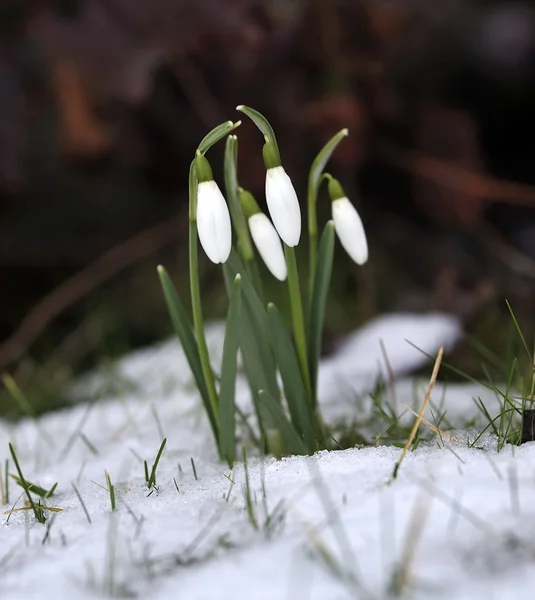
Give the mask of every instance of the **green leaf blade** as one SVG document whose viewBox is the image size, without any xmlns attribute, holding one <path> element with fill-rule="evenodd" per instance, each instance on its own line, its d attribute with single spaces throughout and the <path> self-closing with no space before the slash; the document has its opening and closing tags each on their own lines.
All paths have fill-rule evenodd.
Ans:
<svg viewBox="0 0 535 600">
<path fill-rule="evenodd" d="M 269 342 L 269 323 L 266 309 L 243 265 L 238 255 L 233 250 L 225 266 L 233 279 L 238 273 L 242 273 L 242 281 L 244 312 L 249 315 L 249 327 L 246 329 L 242 327 L 243 334 L 252 338 L 253 345 L 257 346 L 266 385 L 255 389 L 265 389 L 275 398 L 280 398 L 280 392 L 278 387 L 275 362 Z"/>
<path fill-rule="evenodd" d="M 321 237 L 311 299 L 309 315 L 308 356 L 312 390 L 312 397 L 317 403 L 317 386 L 319 362 L 321 353 L 322 335 L 324 324 L 326 304 L 331 278 L 334 253 L 335 234 L 333 221 L 329 221 L 326 225 Z"/>
<path fill-rule="evenodd" d="M 226 325 L 221 368 L 221 380 L 219 397 L 220 401 L 219 408 L 219 433 L 220 455 L 232 466 L 236 458 L 235 425 L 235 390 L 237 371 L 237 357 L 239 346 L 242 297 L 242 277 L 238 274 L 234 279 L 230 293 L 230 299 Z"/>
<path fill-rule="evenodd" d="M 217 440 L 219 437 L 217 418 L 211 403 L 203 374 L 198 347 L 186 311 L 174 286 L 166 270 L 163 266 L 159 266 L 158 271 L 164 295 L 173 326 L 182 346 L 208 416 L 212 429 Z"/>
<path fill-rule="evenodd" d="M 233 280 L 238 272 L 242 272 L 242 309 L 240 323 L 240 338 L 239 343 L 245 372 L 251 394 L 260 431 L 264 436 L 269 429 L 275 426 L 269 413 L 261 412 L 258 394 L 258 390 L 263 389 L 268 390 L 272 398 L 280 403 L 280 391 L 278 386 L 276 366 L 269 342 L 267 315 L 263 305 L 256 292 L 247 273 L 242 271 L 243 265 L 236 253 L 232 251 L 230 258 L 224 266 L 224 275 L 229 297 Z"/>
<path fill-rule="evenodd" d="M 250 107 L 243 105 L 238 105 L 237 110 L 243 113 L 251 119 L 264 136 L 266 136 L 269 141 L 274 144 L 278 152 L 278 146 L 275 133 L 271 125 L 265 116 L 258 111 Z"/>
<path fill-rule="evenodd" d="M 204 154 L 213 146 L 223 139 L 241 124 L 241 121 L 233 122 L 229 120 L 217 126 L 208 133 L 201 141 L 198 147 L 198 152 Z"/>
<path fill-rule="evenodd" d="M 293 427 L 296 432 L 304 442 L 309 452 L 313 453 L 316 447 L 316 442 L 313 423 L 313 407 L 310 402 L 303 382 L 295 350 L 288 332 L 278 311 L 274 304 L 269 304 L 268 313 L 272 346 L 280 372 Z"/>
<path fill-rule="evenodd" d="M 312 164 L 309 174 L 309 190 L 313 193 L 315 198 L 317 196 L 319 184 L 324 170 L 333 153 L 341 141 L 348 136 L 348 129 L 342 129 L 330 139 L 318 154 Z"/>
<path fill-rule="evenodd" d="M 254 252 L 246 219 L 241 206 L 238 193 L 237 161 L 238 143 L 237 137 L 233 135 L 228 135 L 226 142 L 224 160 L 224 173 L 225 189 L 233 226 L 236 233 L 241 254 L 245 261 L 254 257 Z"/>
<path fill-rule="evenodd" d="M 269 393 L 261 389 L 258 393 L 260 410 L 266 420 L 272 421 L 277 429 L 279 430 L 287 448 L 290 453 L 301 455 L 308 454 L 307 449 L 284 412 L 280 403 L 275 400 Z"/>
</svg>

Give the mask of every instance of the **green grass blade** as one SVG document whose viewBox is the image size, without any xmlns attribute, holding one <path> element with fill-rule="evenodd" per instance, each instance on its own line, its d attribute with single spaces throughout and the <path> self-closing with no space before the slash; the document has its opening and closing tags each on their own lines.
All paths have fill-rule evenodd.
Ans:
<svg viewBox="0 0 535 600">
<path fill-rule="evenodd" d="M 239 121 L 235 123 L 229 120 L 217 126 L 202 139 L 197 150 L 203 154 L 225 137 L 232 131 L 238 127 L 242 123 Z"/>
<path fill-rule="evenodd" d="M 531 364 L 533 364 L 533 360 L 531 352 L 528 346 L 519 323 L 513 310 L 508 300 L 506 300 L 506 304 L 514 324 L 517 333 L 519 338 Z"/>
<path fill-rule="evenodd" d="M 311 381 L 313 402 L 317 404 L 317 390 L 318 368 L 321 352 L 322 335 L 324 322 L 326 302 L 331 279 L 334 251 L 335 235 L 333 222 L 329 220 L 324 229 L 320 243 L 312 296 L 310 302 L 308 336 L 308 352 L 309 370 Z"/>
<path fill-rule="evenodd" d="M 278 145 L 274 131 L 268 120 L 258 111 L 247 106 L 241 105 L 236 109 L 243 113 L 251 119 L 264 136 L 266 136 L 271 143 L 272 141 L 278 152 Z"/>
<path fill-rule="evenodd" d="M 281 376 L 293 427 L 295 431 L 304 442 L 309 452 L 314 452 L 316 445 L 313 423 L 313 408 L 308 398 L 301 375 L 294 347 L 288 332 L 278 311 L 274 304 L 269 304 L 268 309 L 268 314 L 271 334 L 270 338 Z"/>
<path fill-rule="evenodd" d="M 150 488 L 156 486 L 156 476 L 158 465 L 159 463 L 167 442 L 167 438 L 164 438 L 160 446 L 155 459 L 148 481 L 148 487 Z"/>
<path fill-rule="evenodd" d="M 29 481 L 21 478 L 18 476 L 10 473 L 10 477 L 26 492 L 31 492 L 43 498 L 49 498 L 53 496 L 57 487 L 58 483 L 56 483 L 48 490 Z"/>
<path fill-rule="evenodd" d="M 237 371 L 237 355 L 239 347 L 241 311 L 241 276 L 237 275 L 234 280 L 230 294 L 229 308 L 227 318 L 221 368 L 221 380 L 219 397 L 220 401 L 219 411 L 220 456 L 226 460 L 231 468 L 236 459 L 235 436 L 235 390 Z"/>
<path fill-rule="evenodd" d="M 3 383 L 12 399 L 14 400 L 22 412 L 32 419 L 36 418 L 35 412 L 32 406 L 12 376 L 7 373 L 3 373 L 1 377 Z"/>
<path fill-rule="evenodd" d="M 108 493 L 109 493 L 111 510 L 114 511 L 116 510 L 116 499 L 115 488 L 111 480 L 111 478 L 108 472 L 105 472 L 105 476 L 107 485 Z"/>
<path fill-rule="evenodd" d="M 159 265 L 158 271 L 166 302 L 174 328 L 183 348 L 210 422 L 216 441 L 219 436 L 217 421 L 207 389 L 201 365 L 198 347 L 185 309 L 171 280 L 165 268 Z"/>
<path fill-rule="evenodd" d="M 148 464 L 146 460 L 143 461 L 144 467 L 144 475 L 147 486 L 149 486 L 149 481 L 150 477 L 148 468 Z"/>
<path fill-rule="evenodd" d="M 288 419 L 282 408 L 281 404 L 276 401 L 269 393 L 264 390 L 260 390 L 258 394 L 260 411 L 262 412 L 266 421 L 272 421 L 280 432 L 288 451 L 294 454 L 303 455 L 308 453 L 305 445 L 295 430 L 292 424 Z"/>
<path fill-rule="evenodd" d="M 24 490 L 29 504 L 32 510 L 37 521 L 43 525 L 46 521 L 46 517 L 44 513 L 35 503 L 29 491 L 28 487 L 22 486 Z M 27 484 L 27 483 L 24 477 L 14 449 L 11 443 L 9 443 L 8 446 L 18 474 L 19 480 Z"/>
</svg>

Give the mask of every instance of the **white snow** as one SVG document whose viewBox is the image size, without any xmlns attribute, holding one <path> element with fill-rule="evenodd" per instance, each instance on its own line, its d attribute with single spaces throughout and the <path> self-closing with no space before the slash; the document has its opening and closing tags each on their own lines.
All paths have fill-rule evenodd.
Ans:
<svg viewBox="0 0 535 600">
<path fill-rule="evenodd" d="M 312 457 L 292 457 L 279 461 L 261 458 L 250 450 L 248 471 L 258 529 L 251 525 L 245 503 L 245 471 L 240 463 L 233 474 L 219 462 L 181 350 L 176 342 L 167 342 L 156 348 L 137 352 L 121 361 L 113 372 L 81 380 L 73 391 L 73 400 L 83 392 L 107 397 L 15 425 L 0 421 L 0 465 L 9 457 L 8 440 L 15 445 L 25 478 L 47 488 L 57 481 L 59 489 L 48 504 L 63 509 L 43 527 L 26 510 L 2 515 L 0 530 L 0 596 L 1 600 L 36 599 L 72 600 L 134 595 L 142 599 L 253 600 L 385 598 L 397 567 L 406 565 L 404 592 L 410 598 L 509 599 L 532 598 L 535 585 L 535 443 L 496 452 L 494 439 L 485 435 L 472 450 L 468 444 L 475 432 L 457 432 L 455 438 L 408 453 L 395 482 L 390 477 L 400 449 L 386 446 L 319 453 Z M 383 317 L 350 337 L 334 356 L 322 362 L 320 373 L 322 406 L 327 422 L 360 420 L 372 410 L 369 394 L 379 373 L 386 373 L 380 339 L 383 343 L 396 380 L 388 398 L 402 413 L 405 403 L 419 408 L 428 382 L 409 379 L 406 372 L 425 363 L 440 345 L 451 346 L 461 334 L 457 321 L 440 314 L 426 316 L 404 315 Z M 478 415 L 473 398 L 480 397 L 493 415 L 499 408 L 499 399 L 489 390 L 473 385 L 436 385 L 431 404 L 457 426 Z M 169 439 L 157 473 L 158 492 L 148 496 L 141 457 L 151 466 L 164 434 Z M 208 330 L 214 357 L 220 352 L 222 327 L 218 324 Z M 104 474 L 108 471 L 117 493 L 117 510 L 112 513 Z M 321 548 L 345 574 L 335 574 L 319 556 Z M 75 482 L 90 516 L 90 524 L 70 483 Z M 13 505 L 21 490 L 11 481 L 9 504 Z M 238 387 L 242 406 L 248 405 L 243 382 Z M 190 458 L 194 459 L 198 479 L 194 478 Z M 407 411 L 403 418 L 410 423 L 414 417 Z"/>
</svg>

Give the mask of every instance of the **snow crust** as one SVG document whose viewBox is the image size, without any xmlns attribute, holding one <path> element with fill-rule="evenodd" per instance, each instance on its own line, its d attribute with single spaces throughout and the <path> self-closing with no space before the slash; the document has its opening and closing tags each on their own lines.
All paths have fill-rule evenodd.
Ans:
<svg viewBox="0 0 535 600">
<path fill-rule="evenodd" d="M 386 598 L 397 577 L 406 598 L 531 599 L 535 588 L 535 444 L 506 448 L 498 453 L 490 435 L 478 440 L 477 449 L 467 446 L 475 432 L 460 431 L 437 444 L 421 446 L 408 454 L 394 482 L 391 473 L 401 450 L 386 446 L 317 453 L 314 457 L 291 457 L 278 461 L 249 454 L 248 474 L 258 530 L 251 524 L 246 507 L 245 472 L 241 463 L 232 473 L 218 459 L 182 352 L 175 340 L 125 357 L 112 372 L 84 378 L 72 389 L 73 406 L 33 421 L 27 419 L 15 425 L 0 421 L 0 465 L 8 456 L 8 441 L 15 445 L 25 478 L 46 488 L 58 481 L 57 493 L 48 504 L 63 509 L 42 526 L 26 510 L 5 514 L 12 506 L 2 507 L 0 530 L 0 599 L 5 600 L 33 599 L 80 600 L 109 597 L 203 600 L 305 600 Z M 387 376 L 381 339 L 396 381 L 384 391 L 400 414 L 408 404 L 419 408 L 428 382 L 408 378 L 408 372 L 425 364 L 441 345 L 451 347 L 462 333 L 456 319 L 440 314 L 422 316 L 406 314 L 383 316 L 349 337 L 333 356 L 323 361 L 320 370 L 320 398 L 327 422 L 363 420 L 372 408 L 369 393 L 375 389 L 378 375 Z M 458 426 L 479 415 L 473 399 L 480 397 L 493 415 L 499 410 L 499 400 L 493 392 L 476 385 L 436 385 L 430 410 L 445 412 L 449 421 Z M 169 439 L 157 472 L 158 490 L 150 494 L 144 482 L 143 459 L 151 466 L 164 435 Z M 223 327 L 218 323 L 208 329 L 214 364 L 219 364 Z M 117 492 L 117 510 L 112 513 L 104 474 L 108 472 Z M 238 387 L 240 405 L 247 407 L 247 388 L 242 381 Z M 87 404 L 74 401 L 88 392 L 100 400 Z M 21 489 L 10 483 L 11 506 Z M 90 524 L 71 483 L 81 495 L 91 520 Z M 323 552 L 339 572 L 335 574 L 320 557 Z M 409 424 L 414 418 L 407 410 L 403 417 Z"/>
</svg>

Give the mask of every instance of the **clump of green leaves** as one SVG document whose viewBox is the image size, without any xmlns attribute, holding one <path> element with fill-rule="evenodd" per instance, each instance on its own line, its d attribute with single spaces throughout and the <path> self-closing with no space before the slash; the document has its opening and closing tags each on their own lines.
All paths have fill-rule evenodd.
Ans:
<svg viewBox="0 0 535 600">
<path fill-rule="evenodd" d="M 43 524 L 47 522 L 46 511 L 59 512 L 61 509 L 49 507 L 42 503 L 47 499 L 51 498 L 54 494 L 58 484 L 56 483 L 48 490 L 25 479 L 16 453 L 13 445 L 9 442 L 9 449 L 18 475 L 9 474 L 22 489 L 23 489 L 27 499 L 27 509 L 32 511 L 37 522 Z M 36 501 L 33 497 L 32 493 L 39 497 Z M 7 478 L 6 480 L 6 488 L 7 486 Z M 7 470 L 7 462 L 6 467 Z"/>
<path fill-rule="evenodd" d="M 256 438 L 263 449 L 279 456 L 286 454 L 311 454 L 320 449 L 330 448 L 332 442 L 324 427 L 318 404 L 317 383 L 325 309 L 333 265 L 335 230 L 347 252 L 360 264 L 367 259 L 367 246 L 360 218 L 337 181 L 324 170 L 334 150 L 348 132 L 344 129 L 335 135 L 318 154 L 310 170 L 307 192 L 309 264 L 307 295 L 302 294 L 294 245 L 299 243 L 301 228 L 301 213 L 297 196 L 290 179 L 281 165 L 280 152 L 273 128 L 264 116 L 250 107 L 238 106 L 239 110 L 251 119 L 265 139 L 263 155 L 266 166 L 266 198 L 273 226 L 251 195 L 239 186 L 237 137 L 233 132 L 240 123 L 226 122 L 213 129 L 200 143 L 189 173 L 189 255 L 191 304 L 193 321 L 164 267 L 157 268 L 173 325 L 182 345 L 211 426 L 220 456 L 231 466 L 236 458 L 236 422 L 235 389 L 238 349 L 241 354 L 256 418 Z M 198 239 L 211 261 L 221 263 L 229 301 L 222 360 L 218 378 L 214 375 L 205 339 L 198 271 Z M 292 329 L 288 329 L 278 308 L 264 297 L 254 246 L 278 280 L 287 280 Z M 206 155 L 212 146 L 225 138 L 226 142 L 224 162 L 224 179 L 228 207 L 213 177 Z M 334 219 L 326 224 L 318 240 L 316 203 L 322 181 L 328 181 Z M 231 221 L 238 243 L 231 247 Z"/>
</svg>

